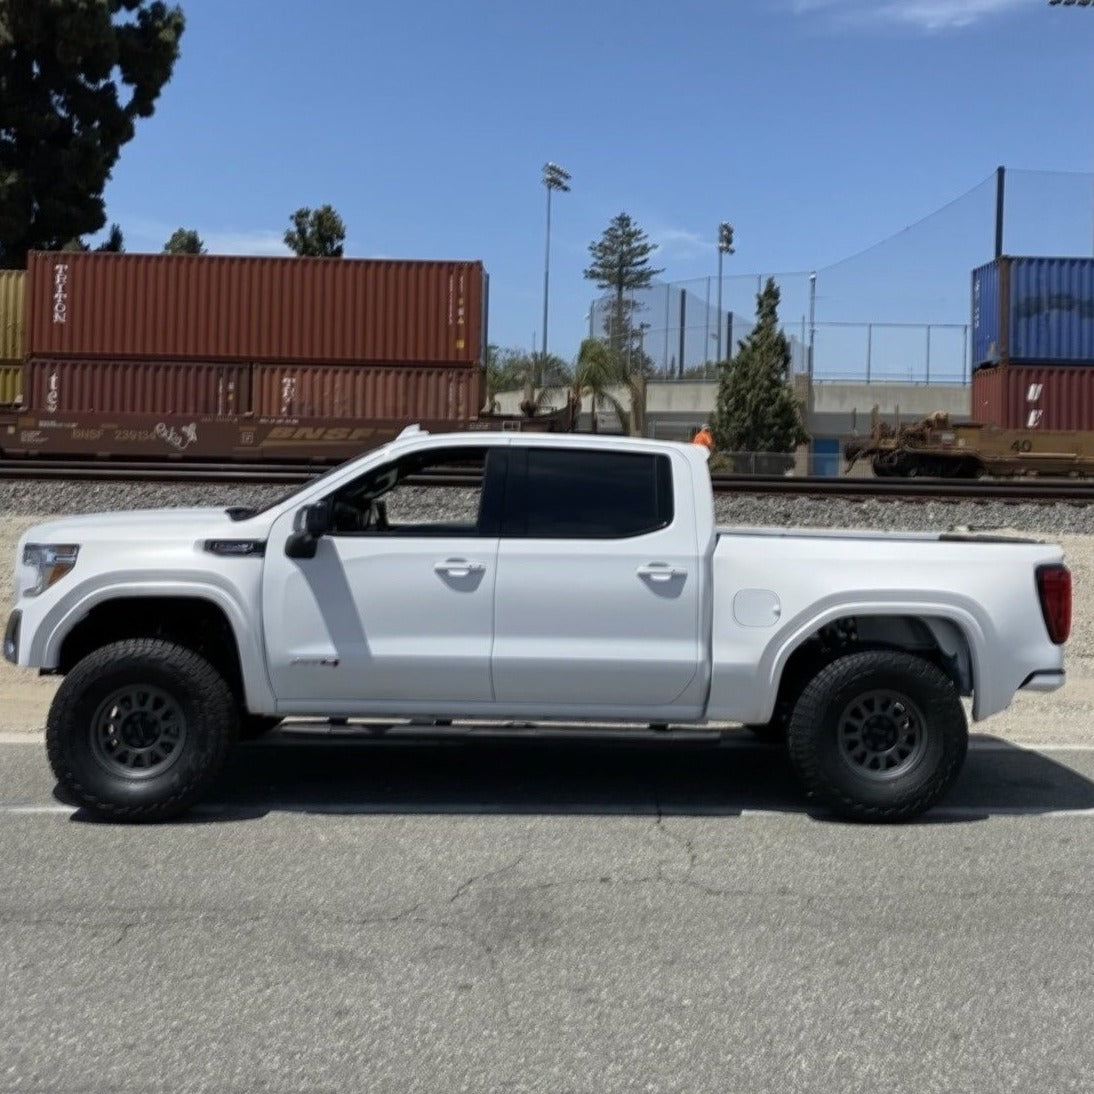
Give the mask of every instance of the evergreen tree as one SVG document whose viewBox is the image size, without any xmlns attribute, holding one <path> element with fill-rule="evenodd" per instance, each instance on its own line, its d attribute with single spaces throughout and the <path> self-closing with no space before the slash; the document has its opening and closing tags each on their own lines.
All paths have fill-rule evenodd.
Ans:
<svg viewBox="0 0 1094 1094">
<path fill-rule="evenodd" d="M 754 466 L 751 456 L 735 456 L 735 470 L 744 471 L 753 469 L 766 473 L 778 473 L 792 466 L 791 453 L 809 439 L 803 424 L 801 409 L 789 383 L 791 355 L 789 340 L 779 327 L 777 311 L 780 295 L 774 279 L 770 278 L 757 297 L 756 324 L 748 337 L 740 343 L 737 355 L 731 361 L 719 363 L 719 389 L 711 426 L 718 450 L 734 453 L 788 454 L 757 458 Z"/>
<path fill-rule="evenodd" d="M 180 255 L 185 254 L 198 255 L 206 253 L 206 248 L 197 231 L 185 229 L 180 227 L 172 235 L 163 248 L 164 253 Z"/>
<path fill-rule="evenodd" d="M 124 242 L 124 238 L 119 224 L 112 224 L 106 240 L 100 244 L 94 249 L 98 252 L 124 253 L 125 249 Z"/>
<path fill-rule="evenodd" d="M 343 257 L 343 248 L 346 232 L 344 224 L 338 213 L 328 204 L 314 210 L 305 207 L 297 210 L 290 217 L 293 227 L 284 234 L 284 242 L 296 255 L 304 257 Z"/>
<path fill-rule="evenodd" d="M 123 145 L 133 138 L 137 118 L 152 116 L 157 98 L 172 74 L 185 21 L 181 9 L 159 0 L 1 0 L 0 5 L 0 267 L 22 268 L 29 249 L 80 248 L 80 236 L 97 232 L 105 223 L 103 191 Z"/>
<path fill-rule="evenodd" d="M 599 240 L 589 245 L 592 261 L 583 276 L 602 289 L 611 291 L 613 295 L 604 327 L 610 349 L 621 354 L 628 360 L 631 370 L 644 373 L 652 369 L 652 364 L 639 347 L 640 335 L 633 327 L 633 313 L 638 307 L 629 293 L 649 287 L 653 278 L 664 271 L 650 267 L 650 257 L 657 248 L 629 215 L 624 212 L 613 218 Z"/>
</svg>

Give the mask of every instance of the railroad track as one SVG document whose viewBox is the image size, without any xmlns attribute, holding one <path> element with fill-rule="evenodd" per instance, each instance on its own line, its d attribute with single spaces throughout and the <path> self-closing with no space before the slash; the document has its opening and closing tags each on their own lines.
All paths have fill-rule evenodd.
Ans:
<svg viewBox="0 0 1094 1094">
<path fill-rule="evenodd" d="M 903 479 L 845 478 L 716 474 L 711 480 L 717 494 L 774 495 L 886 500 L 995 500 L 1017 504 L 1065 502 L 1075 504 L 1094 504 L 1094 480 L 1036 479 L 1004 480 Z M 9 459 L 0 461 L 0 479 L 72 481 L 191 483 L 224 483 L 289 485 L 303 484 L 327 469 L 313 464 L 242 464 L 220 463 L 198 464 L 98 461 Z M 410 481 L 423 486 L 476 486 L 478 478 L 456 470 L 416 477 Z"/>
</svg>

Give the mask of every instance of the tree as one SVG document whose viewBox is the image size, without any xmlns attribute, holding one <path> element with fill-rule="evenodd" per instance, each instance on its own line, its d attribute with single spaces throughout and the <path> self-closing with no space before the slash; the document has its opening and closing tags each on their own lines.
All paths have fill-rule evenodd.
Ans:
<svg viewBox="0 0 1094 1094">
<path fill-rule="evenodd" d="M 110 231 L 105 241 L 95 248 L 97 252 L 120 253 L 124 253 L 125 249 L 124 242 L 124 237 L 119 225 L 115 223 L 111 225 Z"/>
<path fill-rule="evenodd" d="M 290 218 L 294 227 L 284 234 L 284 242 L 297 255 L 303 257 L 342 257 L 346 231 L 342 219 L 330 205 L 324 205 L 317 209 L 299 208 Z"/>
<path fill-rule="evenodd" d="M 640 340 L 640 332 L 633 330 L 633 313 L 639 307 L 630 294 L 649 287 L 654 277 L 664 270 L 650 268 L 650 255 L 657 249 L 657 245 L 649 242 L 644 232 L 624 211 L 613 218 L 599 240 L 589 245 L 592 261 L 584 273 L 585 278 L 613 294 L 604 326 L 610 349 L 630 355 L 632 369 L 646 371 L 643 360 L 648 361 L 637 344 Z"/>
<path fill-rule="evenodd" d="M 628 371 L 626 358 L 610 347 L 604 340 L 589 338 L 582 342 L 574 369 L 572 396 L 579 412 L 581 403 L 585 396 L 591 397 L 592 431 L 597 432 L 597 410 L 605 402 L 614 410 L 626 434 L 643 435 L 645 423 L 646 381 L 644 376 Z M 612 390 L 622 387 L 629 395 L 629 410 Z"/>
<path fill-rule="evenodd" d="M 206 253 L 206 248 L 196 230 L 186 229 L 179 227 L 172 235 L 163 248 L 164 253 L 179 255 L 198 255 Z"/>
<path fill-rule="evenodd" d="M 770 457 L 734 456 L 735 470 L 755 470 L 777 474 L 793 465 L 787 455 L 809 439 L 803 425 L 801 409 L 789 384 L 791 355 L 789 340 L 779 327 L 777 310 L 781 294 L 773 278 L 769 278 L 761 292 L 757 294 L 756 324 L 733 359 L 719 364 L 719 388 L 711 427 L 719 450 L 734 453 L 787 454 Z"/>
<path fill-rule="evenodd" d="M 533 416 L 549 403 L 560 388 L 568 390 L 572 382 L 572 371 L 563 359 L 550 353 L 544 359 L 543 354 L 489 344 L 487 349 L 486 370 L 486 406 L 492 413 L 497 407 L 496 397 L 499 392 L 522 390 L 521 410 L 528 416 Z M 540 379 L 540 386 L 536 386 L 537 375 Z"/>
<path fill-rule="evenodd" d="M 106 222 L 103 191 L 123 146 L 134 137 L 136 119 L 151 116 L 161 91 L 171 76 L 184 26 L 183 12 L 161 0 L 6 0 L 0 4 L 0 268 L 23 268 L 28 249 L 56 249 L 100 230 Z"/>
</svg>

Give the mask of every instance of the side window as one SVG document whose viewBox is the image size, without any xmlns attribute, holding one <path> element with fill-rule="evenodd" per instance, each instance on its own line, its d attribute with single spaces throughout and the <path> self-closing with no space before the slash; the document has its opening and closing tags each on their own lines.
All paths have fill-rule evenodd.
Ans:
<svg viewBox="0 0 1094 1094">
<path fill-rule="evenodd" d="M 669 456 L 584 449 L 528 449 L 523 507 L 525 518 L 517 523 L 516 534 L 546 538 L 620 538 L 636 536 L 665 528 L 673 521 L 672 473 Z"/>
<path fill-rule="evenodd" d="M 496 518 L 491 518 L 485 507 L 488 463 L 494 469 L 493 474 L 504 474 L 504 451 L 483 446 L 462 446 L 415 453 L 375 469 L 331 495 L 334 535 L 440 536 L 496 534 Z M 442 485 L 453 476 L 465 481 L 458 485 Z"/>
</svg>

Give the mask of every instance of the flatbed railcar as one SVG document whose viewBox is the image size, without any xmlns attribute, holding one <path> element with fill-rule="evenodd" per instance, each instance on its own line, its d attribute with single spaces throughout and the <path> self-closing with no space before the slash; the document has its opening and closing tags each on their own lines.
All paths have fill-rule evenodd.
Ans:
<svg viewBox="0 0 1094 1094">
<path fill-rule="evenodd" d="M 335 420 L 316 418 L 266 418 L 243 415 L 210 417 L 175 415 L 79 413 L 47 414 L 19 408 L 0 409 L 0 457 L 173 461 L 339 463 L 393 439 L 408 425 L 408 419 Z M 573 428 L 573 407 L 552 413 L 533 416 L 486 415 L 464 421 L 422 419 L 420 424 L 431 431 L 469 430 L 564 431 Z"/>
<path fill-rule="evenodd" d="M 926 477 L 972 479 L 984 476 L 1001 477 L 1032 476 L 1075 477 L 1094 476 L 1094 432 L 1011 429 L 974 422 L 954 424 L 941 412 L 908 426 L 895 427 L 876 420 L 868 436 L 846 438 L 843 448 L 849 469 L 861 460 L 868 460 L 877 477 Z"/>
</svg>

